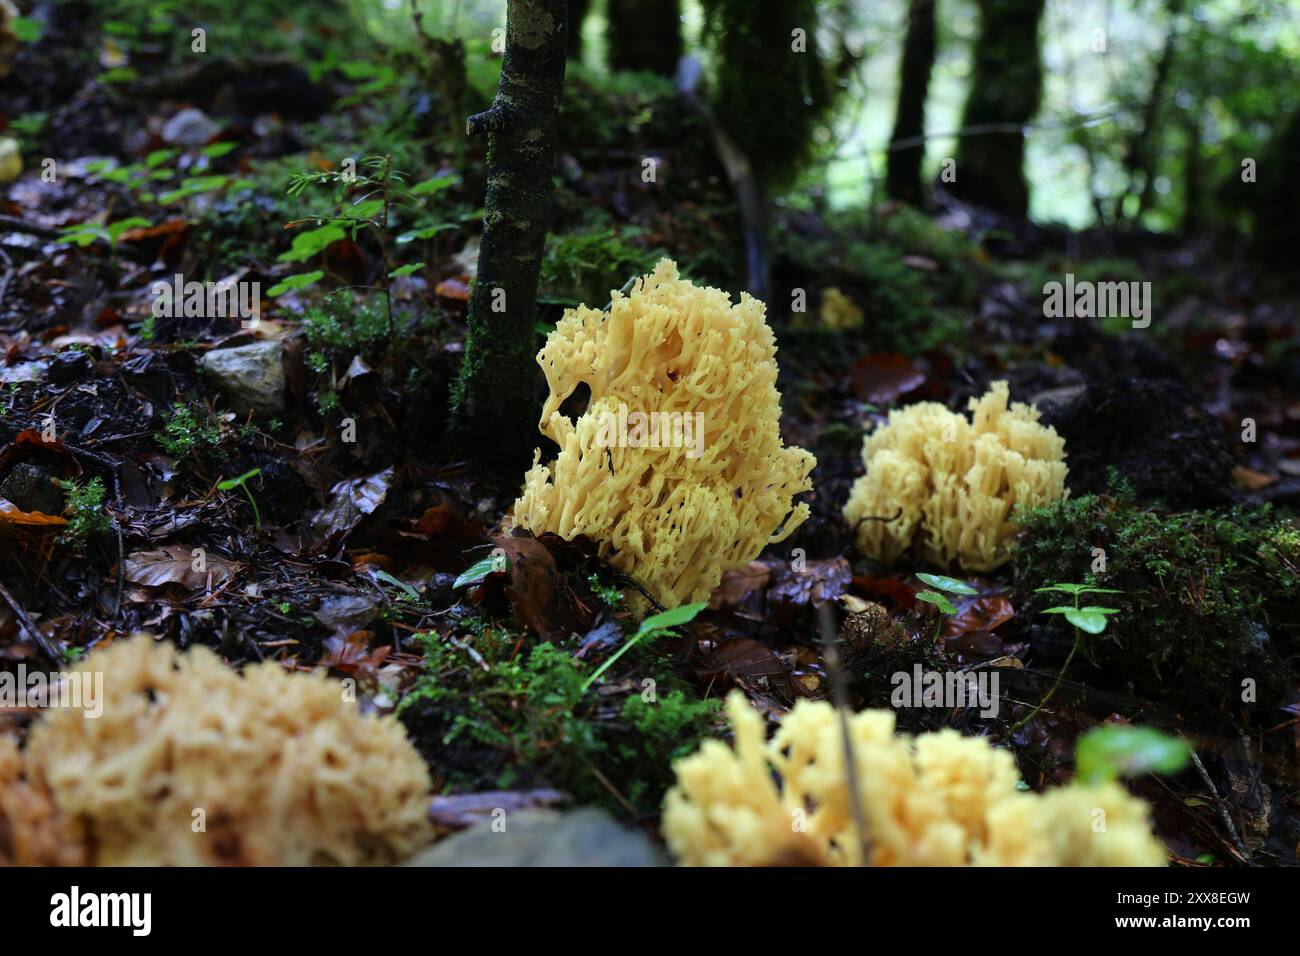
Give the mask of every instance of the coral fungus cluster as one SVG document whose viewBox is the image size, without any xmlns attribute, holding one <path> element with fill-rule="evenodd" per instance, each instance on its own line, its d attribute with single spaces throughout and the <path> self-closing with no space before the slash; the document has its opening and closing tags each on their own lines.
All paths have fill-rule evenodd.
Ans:
<svg viewBox="0 0 1300 956">
<path fill-rule="evenodd" d="M 945 567 L 955 564 L 970 571 L 989 571 L 1007 562 L 1016 529 L 1011 520 L 1013 508 L 1047 505 L 1064 497 L 1066 472 L 1064 442 L 1052 428 L 1039 425 L 1037 408 L 1021 403 L 1009 403 L 1008 383 L 999 381 L 982 398 L 970 400 L 971 421 L 935 402 L 920 402 L 891 412 L 887 424 L 867 437 L 862 452 L 867 472 L 855 482 L 844 511 L 847 522 L 856 527 L 857 548 L 866 556 L 890 564 L 915 543 L 921 559 Z"/>
<path fill-rule="evenodd" d="M 271 662 L 246 669 L 241 677 L 207 649 L 196 647 L 184 655 L 140 635 L 92 654 L 78 669 L 105 673 L 102 716 L 90 717 L 79 708 L 47 709 L 30 732 L 21 769 L 12 742 L 0 745 L 0 810 L 13 828 L 24 816 L 41 824 L 41 846 L 18 847 L 31 862 L 59 862 L 49 845 L 59 836 L 81 842 L 67 853 L 83 852 L 97 865 L 245 865 L 384 864 L 406 857 L 431 837 L 427 818 L 428 770 L 395 720 L 361 715 L 336 684 L 321 676 L 289 673 Z"/>
<path fill-rule="evenodd" d="M 948 730 L 911 737 L 894 734 L 894 715 L 888 711 L 864 711 L 848 718 L 866 842 L 858 831 L 847 778 L 841 720 L 829 703 L 799 701 L 770 741 L 765 741 L 763 721 L 738 692 L 728 698 L 728 712 L 734 728 L 734 750 L 719 741 L 706 741 L 697 753 L 677 762 L 677 783 L 665 800 L 663 831 L 678 861 L 691 865 L 902 865 L 1003 865 L 1106 866 L 1163 865 L 1166 851 L 1149 830 L 1147 806 L 1113 781 L 1094 786 L 1070 785 L 1039 795 L 1019 791 L 1013 757 L 985 741 Z"/>
<path fill-rule="evenodd" d="M 761 302 L 746 295 L 735 305 L 724 292 L 679 279 L 674 262 L 662 259 L 652 274 L 639 279 L 628 296 L 616 292 L 609 314 L 583 307 L 567 311 L 537 357 L 551 390 L 538 427 L 561 448 L 555 460 L 543 465 L 538 452 L 513 509 L 514 523 L 537 534 L 552 531 L 567 539 L 583 534 L 598 542 L 604 558 L 641 580 L 660 601 L 670 606 L 707 597 L 724 572 L 753 560 L 767 544 L 781 541 L 808 517 L 808 506 L 792 504 L 793 495 L 810 489 L 814 456 L 800 448 L 784 448 L 779 431 L 780 396 L 776 389 L 775 340 Z M 573 422 L 559 408 L 583 384 L 591 392 L 586 410 Z"/>
</svg>

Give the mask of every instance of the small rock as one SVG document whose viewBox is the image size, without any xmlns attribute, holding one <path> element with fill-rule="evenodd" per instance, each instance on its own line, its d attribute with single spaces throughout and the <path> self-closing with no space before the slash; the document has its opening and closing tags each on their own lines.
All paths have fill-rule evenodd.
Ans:
<svg viewBox="0 0 1300 956">
<path fill-rule="evenodd" d="M 37 465 L 21 462 L 14 465 L 0 486 L 0 495 L 24 512 L 39 512 L 50 515 L 60 515 L 64 507 L 63 495 L 53 481 L 50 473 Z"/>
<path fill-rule="evenodd" d="M 281 413 L 285 408 L 285 375 L 282 362 L 282 347 L 279 341 L 265 341 L 243 346 L 214 350 L 207 353 L 200 364 L 201 370 L 226 393 L 234 409 L 242 414 L 249 411 L 268 416 Z"/>
<path fill-rule="evenodd" d="M 48 380 L 50 384 L 61 387 L 69 385 L 86 377 L 93 371 L 94 361 L 90 355 L 79 349 L 71 349 L 60 353 L 54 358 L 48 369 Z"/>
<path fill-rule="evenodd" d="M 221 130 L 202 110 L 187 107 L 174 115 L 164 125 L 162 131 L 162 139 L 169 144 L 190 147 L 203 146 Z"/>
<path fill-rule="evenodd" d="M 504 815 L 505 830 L 498 832 L 492 828 L 495 821 L 488 821 L 449 837 L 418 853 L 403 865 L 419 867 L 463 866 L 624 867 L 665 865 L 666 861 L 656 845 L 643 833 L 618 823 L 603 810 L 587 807 L 563 813 L 541 810 L 522 810 Z"/>
</svg>

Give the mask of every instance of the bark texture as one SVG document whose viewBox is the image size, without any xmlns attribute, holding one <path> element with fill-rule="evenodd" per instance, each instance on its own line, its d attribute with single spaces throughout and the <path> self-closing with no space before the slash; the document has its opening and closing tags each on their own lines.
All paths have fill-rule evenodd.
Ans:
<svg viewBox="0 0 1300 956">
<path fill-rule="evenodd" d="M 1042 90 L 1042 68 L 1038 34 L 1045 0 L 979 0 L 982 22 L 980 38 L 976 46 L 970 92 L 965 105 L 953 193 L 970 202 L 1016 216 L 1028 214 L 1029 190 L 1023 167 L 1025 142 L 1024 128 L 1038 112 Z"/>
<path fill-rule="evenodd" d="M 506 47 L 498 90 L 490 110 L 468 118 L 467 133 L 488 136 L 488 174 L 477 278 L 470 297 L 465 359 L 453 396 L 453 430 L 461 445 L 483 459 L 511 465 L 527 458 L 537 438 L 536 423 L 541 377 L 536 361 L 535 316 L 540 264 L 552 205 L 555 126 L 566 63 L 566 0 L 508 0 Z"/>
<path fill-rule="evenodd" d="M 886 191 L 889 197 L 918 207 L 923 204 L 922 168 L 925 152 L 924 138 L 925 108 L 929 84 L 936 55 L 936 37 L 935 0 L 910 0 L 908 22 L 900 68 L 900 85 L 896 116 L 887 162 Z"/>
<path fill-rule="evenodd" d="M 672 77 L 683 51 L 681 32 L 681 17 L 680 0 L 609 0 L 607 9 L 608 27 L 608 61 L 611 69 L 646 71 Z"/>
</svg>

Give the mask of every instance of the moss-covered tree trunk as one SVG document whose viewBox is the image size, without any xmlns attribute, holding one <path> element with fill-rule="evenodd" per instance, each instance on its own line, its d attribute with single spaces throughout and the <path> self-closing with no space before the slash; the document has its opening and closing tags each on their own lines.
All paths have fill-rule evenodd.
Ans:
<svg viewBox="0 0 1300 956">
<path fill-rule="evenodd" d="M 536 364 L 535 315 L 540 266 L 553 197 L 552 176 L 556 119 L 566 64 L 566 0 L 508 0 L 506 46 L 497 94 L 489 111 L 469 117 L 467 133 L 488 136 L 488 178 L 477 277 L 470 297 L 465 359 L 453 396 L 453 429 L 461 445 L 485 459 L 505 464 L 525 459 L 536 438 L 536 412 L 540 372 Z"/>
<path fill-rule="evenodd" d="M 887 162 L 886 193 L 891 198 L 917 206 L 923 203 L 922 168 L 925 153 L 924 136 L 925 105 L 936 52 L 935 0 L 910 0 L 908 22 L 900 68 L 900 84 L 896 116 Z"/>
<path fill-rule="evenodd" d="M 982 19 L 981 34 L 975 50 L 971 84 L 962 119 L 963 133 L 958 150 L 955 179 L 950 191 L 970 202 L 1013 215 L 1024 216 L 1028 213 L 1029 191 L 1024 171 L 1025 127 L 1039 110 L 1042 88 L 1042 69 L 1039 45 L 1039 28 L 1045 0 L 978 0 Z"/>
<path fill-rule="evenodd" d="M 649 71 L 668 76 L 673 75 L 683 50 L 681 31 L 681 0 L 609 0 L 607 10 L 608 63 L 611 69 Z"/>
</svg>

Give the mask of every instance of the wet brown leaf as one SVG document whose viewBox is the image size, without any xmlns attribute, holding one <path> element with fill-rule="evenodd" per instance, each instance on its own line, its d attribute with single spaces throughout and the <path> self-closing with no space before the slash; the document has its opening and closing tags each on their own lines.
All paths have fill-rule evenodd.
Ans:
<svg viewBox="0 0 1300 956">
<path fill-rule="evenodd" d="M 218 586 L 232 577 L 238 568 L 238 564 L 211 552 L 195 554 L 198 549 L 185 545 L 172 544 L 158 549 L 134 552 L 126 556 L 123 563 L 125 579 L 132 583 L 150 587 L 178 584 L 188 590 L 195 591 Z"/>
</svg>

